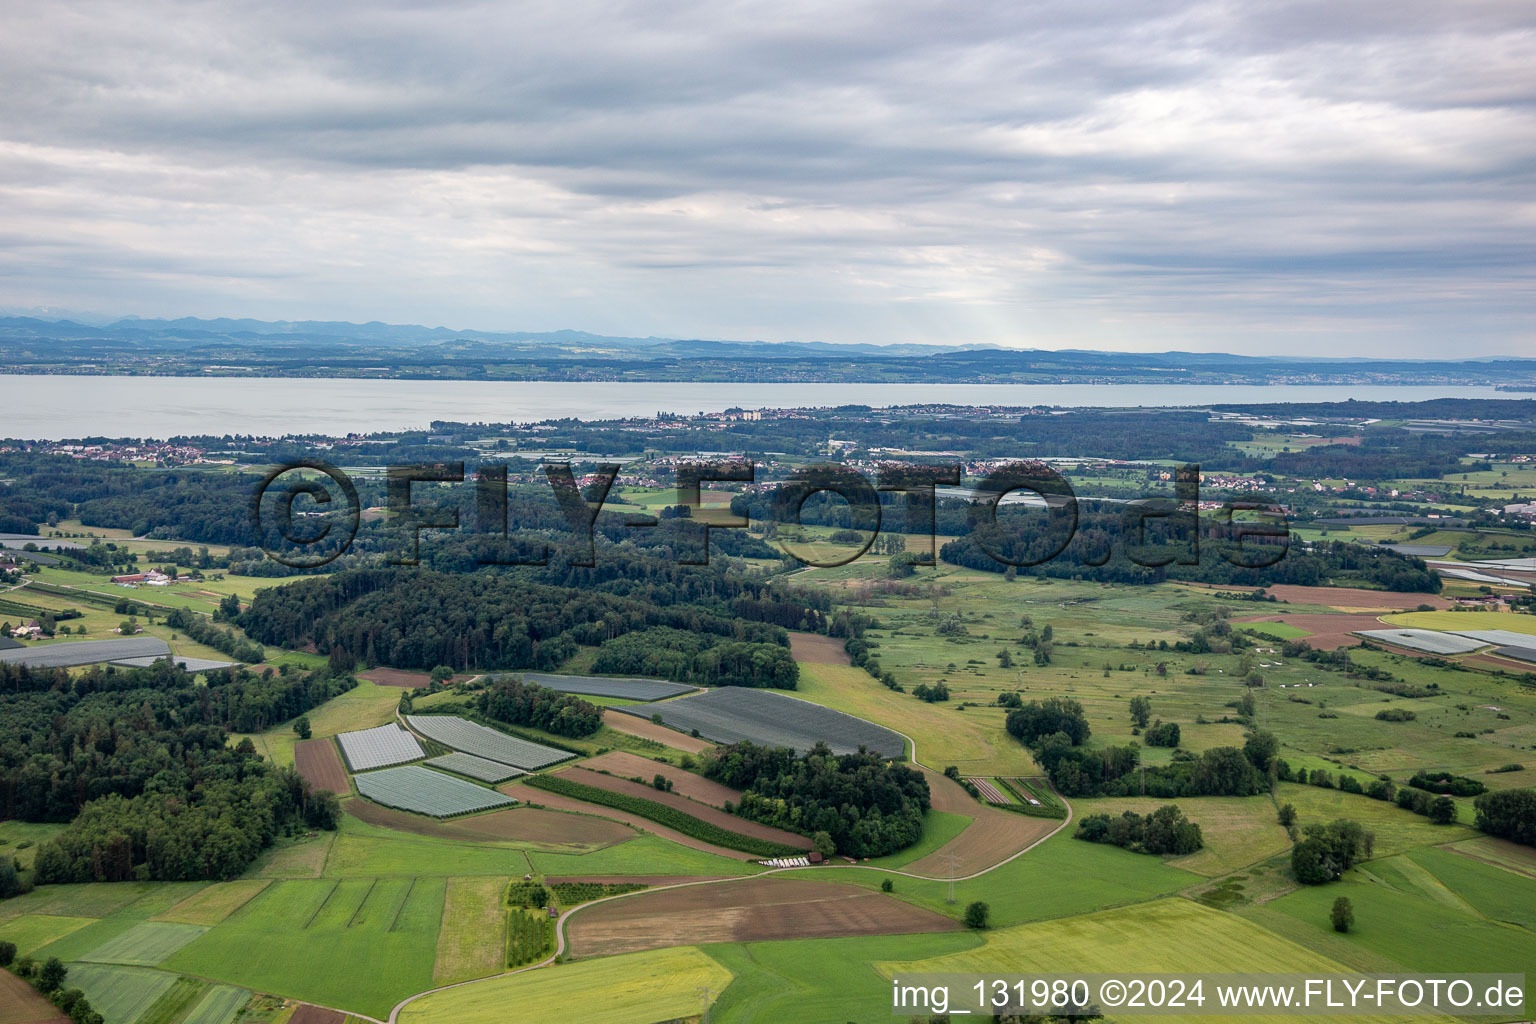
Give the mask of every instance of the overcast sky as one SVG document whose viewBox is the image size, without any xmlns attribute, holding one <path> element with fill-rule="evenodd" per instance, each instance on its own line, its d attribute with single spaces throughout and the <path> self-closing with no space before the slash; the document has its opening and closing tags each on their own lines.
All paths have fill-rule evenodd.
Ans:
<svg viewBox="0 0 1536 1024">
<path fill-rule="evenodd" d="M 705 3 L 315 4 L 9 3 L 0 34 L 0 306 L 146 315 L 372 320 L 506 330 L 582 329 L 606 334 L 1341 355 L 1536 355 L 1536 6 L 1528 0 L 1006 2 L 953 4 Z"/>
</svg>

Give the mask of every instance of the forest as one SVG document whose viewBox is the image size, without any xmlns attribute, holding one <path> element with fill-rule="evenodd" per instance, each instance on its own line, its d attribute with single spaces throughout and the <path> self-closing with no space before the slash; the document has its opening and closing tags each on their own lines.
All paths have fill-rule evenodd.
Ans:
<svg viewBox="0 0 1536 1024">
<path fill-rule="evenodd" d="M 628 633 L 662 626 L 722 641 L 788 647 L 784 627 L 750 617 L 814 619 L 813 609 L 797 608 L 768 592 L 765 584 L 730 576 L 707 567 L 682 567 L 652 559 L 585 568 L 572 567 L 466 574 L 404 569 L 357 569 L 261 591 L 237 622 L 257 642 L 286 646 L 314 643 L 320 653 L 344 652 L 347 658 L 373 665 L 429 669 L 441 664 L 458 669 L 550 669 L 559 665 L 584 645 L 598 645 Z M 740 666 L 723 660 L 711 673 L 728 674 Z M 587 586 L 575 585 L 582 576 L 591 581 Z M 621 575 L 627 565 L 636 575 Z"/>
<path fill-rule="evenodd" d="M 702 772 L 709 779 L 745 791 L 735 812 L 742 817 L 806 835 L 826 832 L 839 853 L 857 857 L 879 856 L 907 847 L 921 838 L 923 813 L 931 806 L 928 784 L 919 771 L 899 762 L 888 762 L 872 752 L 836 755 L 820 742 L 800 758 L 791 749 L 766 747 L 744 741 L 717 748 L 705 756 Z"/>
<path fill-rule="evenodd" d="M 303 712 L 356 685 L 355 680 L 314 673 L 232 670 L 209 673 L 205 687 L 167 661 L 145 669 L 91 668 L 71 678 L 67 671 L 0 664 L 0 716 L 9 726 L 0 741 L 0 818 L 71 823 L 67 829 L 38 850 L 36 882 L 216 879 L 234 877 L 277 836 L 296 827 L 333 827 L 337 810 L 334 796 L 313 792 L 292 770 L 276 768 L 256 755 L 248 740 L 240 748 L 227 747 L 229 730 L 257 730 Z"/>
</svg>

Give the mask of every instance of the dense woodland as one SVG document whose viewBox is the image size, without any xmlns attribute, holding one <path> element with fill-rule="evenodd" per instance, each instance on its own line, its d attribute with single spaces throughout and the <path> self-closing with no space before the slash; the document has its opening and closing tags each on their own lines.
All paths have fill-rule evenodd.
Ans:
<svg viewBox="0 0 1536 1024">
<path fill-rule="evenodd" d="M 571 568 L 508 573 L 450 574 L 425 570 L 377 569 L 355 570 L 261 591 L 239 619 L 240 626 L 259 642 L 291 646 L 312 643 L 322 653 L 344 652 L 351 661 L 426 669 L 442 664 L 458 669 L 552 669 L 587 645 L 598 645 L 633 632 L 662 627 L 712 639 L 734 653 L 705 675 L 748 685 L 771 685 L 775 674 L 751 683 L 736 678 L 743 662 L 765 661 L 765 671 L 778 672 L 778 660 L 757 658 L 757 648 L 788 649 L 783 627 L 757 617 L 805 620 L 813 610 L 795 607 L 768 592 L 766 586 L 700 567 L 695 571 L 652 560 L 636 561 L 629 566 L 657 572 L 652 578 L 618 576 L 602 564 L 591 570 Z M 553 577 L 565 583 L 536 582 Z M 580 586 L 582 574 L 593 581 Z"/>
<path fill-rule="evenodd" d="M 62 834 L 39 849 L 35 866 L 37 882 L 218 879 L 236 876 L 278 835 L 294 827 L 333 827 L 336 810 L 334 796 L 312 793 L 294 771 L 276 768 L 255 754 L 248 742 L 240 748 L 227 747 L 228 732 L 262 729 L 298 714 L 354 686 L 355 680 L 324 675 L 226 670 L 208 674 L 206 687 L 167 661 L 145 669 L 91 668 L 72 677 L 67 672 L 0 664 L 0 717 L 8 726 L 0 742 L 0 817 L 72 823 Z"/>
<path fill-rule="evenodd" d="M 715 749 L 705 756 L 704 776 L 745 792 L 735 812 L 743 817 L 806 835 L 827 832 L 839 853 L 862 858 L 884 855 L 909 846 L 921 837 L 923 813 L 930 807 L 930 788 L 920 772 L 903 763 L 886 761 L 874 753 L 834 754 L 822 743 L 798 758 L 789 748 L 772 748 L 742 742 Z"/>
<path fill-rule="evenodd" d="M 499 678 L 477 696 L 477 710 L 488 718 L 510 724 L 532 726 L 556 735 L 575 738 L 592 734 L 602 726 L 602 709 L 575 696 L 511 678 Z"/>
</svg>

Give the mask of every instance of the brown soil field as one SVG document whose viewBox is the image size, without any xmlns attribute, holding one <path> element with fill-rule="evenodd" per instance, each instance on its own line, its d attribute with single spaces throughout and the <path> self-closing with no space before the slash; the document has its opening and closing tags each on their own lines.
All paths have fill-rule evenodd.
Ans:
<svg viewBox="0 0 1536 1024">
<path fill-rule="evenodd" d="M 812 847 L 810 838 L 728 814 L 716 807 L 678 794 L 658 791 L 648 783 L 638 784 L 627 779 L 604 775 L 581 767 L 573 767 L 553 773 L 571 781 L 613 792 L 645 799 L 671 807 L 729 831 L 806 850 Z"/>
<path fill-rule="evenodd" d="M 343 1024 L 347 1020 L 347 1016 L 337 1011 L 326 1009 L 308 1004 L 301 1004 L 294 1012 L 289 1019 L 289 1024 Z"/>
<path fill-rule="evenodd" d="M 1353 635 L 1354 630 L 1373 630 L 1390 628 L 1374 614 L 1292 614 L 1277 613 L 1241 617 L 1232 621 L 1237 624 L 1271 622 L 1283 623 L 1307 630 L 1313 635 L 1298 638 L 1317 650 L 1332 650 L 1344 646 L 1353 646 L 1361 643 L 1361 638 Z"/>
<path fill-rule="evenodd" d="M 69 1018 L 61 1013 L 50 1001 L 41 995 L 27 982 L 6 970 L 0 970 L 0 1024 L 69 1024 Z"/>
<path fill-rule="evenodd" d="M 295 767 L 301 776 L 308 781 L 314 789 L 327 791 L 343 796 L 351 791 L 346 772 L 335 744 L 329 737 L 298 741 L 294 746 Z"/>
<path fill-rule="evenodd" d="M 582 956 L 607 955 L 681 945 L 709 943 L 957 931 L 959 922 L 885 895 L 846 884 L 772 877 L 643 893 L 591 906 L 571 917 L 567 932 L 573 952 Z"/>
<path fill-rule="evenodd" d="M 666 746 L 691 753 L 698 753 L 716 746 L 709 741 L 692 737 L 668 727 L 610 709 L 603 711 L 603 724 L 618 731 L 659 742 Z"/>
<path fill-rule="evenodd" d="M 840 640 L 822 635 L 793 631 L 789 633 L 792 657 L 798 662 L 847 666 L 852 664 L 850 657 Z"/>
<path fill-rule="evenodd" d="M 622 751 L 610 752 L 581 762 L 579 766 L 593 771 L 604 770 L 622 778 L 640 777 L 650 781 L 658 772 L 673 782 L 673 793 L 720 808 L 727 802 L 740 803 L 741 792 L 698 775 L 672 766 L 658 763 L 638 755 Z"/>
<path fill-rule="evenodd" d="M 587 849 L 612 845 L 635 837 L 631 830 L 615 822 L 536 808 L 512 808 L 452 821 L 440 821 L 391 809 L 360 799 L 347 801 L 346 810 L 355 817 L 370 824 L 405 832 L 437 838 L 470 842 L 515 840 L 557 847 L 579 847 Z"/>
<path fill-rule="evenodd" d="M 1427 604 L 1438 610 L 1451 607 L 1452 601 L 1438 595 L 1425 593 L 1403 593 L 1350 588 L 1280 584 L 1264 588 L 1281 601 L 1297 604 L 1325 605 L 1353 612 L 1414 610 L 1421 604 Z M 1252 588 L 1221 585 L 1201 588 L 1251 592 Z"/>
<path fill-rule="evenodd" d="M 588 803 L 514 782 L 498 787 L 500 791 L 525 803 L 530 802 L 559 811 L 571 811 L 581 815 L 598 817 L 612 823 L 621 822 L 638 830 L 653 834 L 694 849 L 744 861 L 757 859 L 743 852 L 716 846 L 688 836 L 635 814 Z"/>
<path fill-rule="evenodd" d="M 356 677 L 381 685 L 405 688 L 415 688 L 428 685 L 430 681 L 429 673 L 417 671 L 388 668 L 375 668 L 360 674 Z M 472 673 L 462 673 L 454 675 L 449 682 L 465 682 L 475 677 Z"/>
<path fill-rule="evenodd" d="M 960 876 L 968 875 L 996 864 L 1047 835 L 1062 824 L 1060 820 L 1033 817 L 990 807 L 974 799 L 957 783 L 939 773 L 923 769 L 930 786 L 932 807 L 936 810 L 966 815 L 975 819 L 958 836 L 936 851 L 905 866 L 903 870 L 932 877 L 947 877 L 951 871 L 950 856 L 954 857 L 953 872 Z"/>
</svg>

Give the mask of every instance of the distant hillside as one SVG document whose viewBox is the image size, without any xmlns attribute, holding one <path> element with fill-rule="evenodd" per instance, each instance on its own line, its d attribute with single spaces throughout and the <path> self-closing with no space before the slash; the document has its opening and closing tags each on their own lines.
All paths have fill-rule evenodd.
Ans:
<svg viewBox="0 0 1536 1024">
<path fill-rule="evenodd" d="M 380 377 L 438 379 L 820 382 L 1135 383 L 1303 383 L 1474 384 L 1536 388 L 1536 359 L 1473 359 L 1461 361 L 1318 359 L 1188 352 L 1130 353 L 1004 349 L 990 346 L 881 345 L 622 337 L 567 330 L 547 332 L 495 332 L 378 323 L 183 318 L 172 320 L 125 318 L 103 325 L 28 317 L 0 317 L 0 373 Z"/>
</svg>

